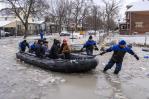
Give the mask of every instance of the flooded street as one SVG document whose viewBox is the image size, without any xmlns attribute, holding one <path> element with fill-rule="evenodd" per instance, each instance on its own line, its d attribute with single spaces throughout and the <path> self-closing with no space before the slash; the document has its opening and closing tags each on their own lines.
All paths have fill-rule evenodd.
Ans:
<svg viewBox="0 0 149 99">
<path fill-rule="evenodd" d="M 105 75 L 102 71 L 105 65 L 108 61 L 110 59 L 111 55 L 110 53 L 103 56 L 99 56 L 97 57 L 99 60 L 99 64 L 97 68 L 93 71 L 88 73 L 82 74 L 69 74 L 57 73 L 41 69 L 24 63 L 17 60 L 15 54 L 18 50 L 18 42 L 22 39 L 18 38 L 15 38 L 11 37 L 9 38 L 0 39 L 0 95 L 0 99 L 149 99 L 149 63 L 149 59 L 144 59 L 144 55 L 149 55 L 149 53 L 141 51 L 141 48 L 134 48 L 134 51 L 140 56 L 140 60 L 138 61 L 132 56 L 128 54 L 126 56 L 123 63 L 123 67 L 122 70 L 118 76 L 117 76 L 113 74 L 114 68 L 113 69 L 108 71 Z"/>
</svg>

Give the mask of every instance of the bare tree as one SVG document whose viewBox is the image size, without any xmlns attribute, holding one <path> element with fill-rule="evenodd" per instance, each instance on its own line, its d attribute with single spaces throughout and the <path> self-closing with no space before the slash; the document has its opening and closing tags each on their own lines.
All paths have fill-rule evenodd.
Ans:
<svg viewBox="0 0 149 99">
<path fill-rule="evenodd" d="M 87 16 L 86 14 L 85 23 L 88 25 L 87 28 L 88 29 L 92 30 L 97 31 L 97 30 L 102 28 L 102 22 L 103 24 L 102 19 L 102 15 L 100 6 L 96 5 L 92 5 L 91 8 L 92 9 L 89 9 Z"/>
<path fill-rule="evenodd" d="M 85 26 L 84 26 L 86 22 L 85 18 L 86 20 L 86 18 L 89 14 L 88 8 L 86 6 L 83 10 L 82 17 L 80 18 L 82 27 L 82 32 L 85 28 Z"/>
<path fill-rule="evenodd" d="M 72 11 L 68 12 L 69 2 L 71 1 L 67 0 L 51 0 L 51 7 L 52 5 L 50 13 L 51 16 L 55 16 L 57 19 L 56 20 L 57 22 L 55 23 L 58 23 L 59 27 L 59 33 L 61 33 L 62 28 L 62 24 L 63 26 L 65 22 L 66 25 L 66 21 L 67 13 L 70 13 Z"/>
<path fill-rule="evenodd" d="M 36 16 L 40 14 L 44 14 L 43 13 L 45 10 L 46 9 L 50 6 L 48 4 L 47 6 L 46 0 L 3 0 L 3 2 L 7 3 L 12 10 L 10 11 L 13 11 L 20 20 L 24 27 L 25 28 L 24 33 L 24 38 L 26 38 L 29 31 L 28 30 L 28 20 L 31 15 Z M 22 16 L 23 14 L 23 18 Z"/>
<path fill-rule="evenodd" d="M 95 31 L 96 33 L 98 26 L 97 28 L 98 22 L 98 18 L 101 16 L 98 16 L 100 12 L 99 11 L 100 8 L 98 6 L 94 5 L 92 10 L 93 20 L 93 28 Z"/>
<path fill-rule="evenodd" d="M 110 23 L 114 23 L 114 17 L 119 13 L 119 9 L 121 0 L 117 1 L 119 0 L 103 0 L 104 6 L 104 10 L 103 11 L 104 17 L 103 18 L 106 22 L 105 23 L 107 32 L 109 32 L 109 31 L 113 25 L 113 24 Z"/>
<path fill-rule="evenodd" d="M 67 1 L 66 5 L 67 3 L 66 8 L 66 13 L 64 23 L 66 24 L 67 28 L 69 28 L 70 30 L 70 27 L 71 29 L 70 24 L 72 21 L 73 13 L 72 15 L 73 9 L 73 5 L 72 1 Z"/>
<path fill-rule="evenodd" d="M 80 15 L 82 14 L 82 10 L 84 6 L 83 7 L 84 3 L 84 0 L 74 0 L 73 3 L 73 12 L 75 23 L 75 31 L 77 31 L 78 24 L 81 16 Z"/>
</svg>

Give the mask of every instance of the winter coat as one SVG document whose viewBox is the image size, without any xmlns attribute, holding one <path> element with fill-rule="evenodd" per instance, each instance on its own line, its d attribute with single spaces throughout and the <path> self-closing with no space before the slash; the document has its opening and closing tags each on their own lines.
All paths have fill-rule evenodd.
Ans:
<svg viewBox="0 0 149 99">
<path fill-rule="evenodd" d="M 68 45 L 63 45 L 62 52 L 62 53 L 66 54 L 64 53 L 70 53 L 70 49 Z"/>
<path fill-rule="evenodd" d="M 59 58 L 59 55 L 60 43 L 58 40 L 55 40 L 52 46 L 49 54 L 50 54 L 50 58 L 56 59 Z"/>
<path fill-rule="evenodd" d="M 112 52 L 113 51 L 114 52 L 111 59 L 112 60 L 118 63 L 122 63 L 123 61 L 123 59 L 126 53 L 128 53 L 132 55 L 134 55 L 135 54 L 132 49 L 126 46 L 125 48 L 121 48 L 120 45 L 114 45 L 114 46 L 109 48 L 109 49 L 106 50 L 106 52 Z"/>
<path fill-rule="evenodd" d="M 94 48 L 95 45 L 96 47 L 96 42 L 93 40 L 89 40 L 84 44 L 83 48 L 86 48 L 86 50 L 93 50 Z"/>
<path fill-rule="evenodd" d="M 36 48 L 37 43 L 36 45 L 35 43 L 30 46 L 30 50 L 34 52 Z"/>
<path fill-rule="evenodd" d="M 19 47 L 21 51 L 25 51 L 26 47 L 30 48 L 29 47 L 29 46 L 28 42 L 22 41 L 21 43 L 20 41 Z"/>
<path fill-rule="evenodd" d="M 45 50 L 43 46 L 41 44 L 37 44 L 35 49 L 35 53 L 37 57 L 43 57 L 45 54 Z"/>
</svg>

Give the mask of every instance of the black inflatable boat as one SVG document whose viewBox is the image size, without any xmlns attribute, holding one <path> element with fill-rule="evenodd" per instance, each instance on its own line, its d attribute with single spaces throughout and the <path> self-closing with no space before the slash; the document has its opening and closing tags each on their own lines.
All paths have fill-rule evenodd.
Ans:
<svg viewBox="0 0 149 99">
<path fill-rule="evenodd" d="M 60 59 L 53 59 L 45 58 L 43 59 L 39 58 L 32 54 L 28 53 L 16 53 L 16 57 L 22 61 L 24 61 L 26 63 L 36 66 L 46 69 L 48 69 L 52 71 L 58 72 L 69 73 L 76 73 L 87 72 L 93 69 L 95 69 L 98 64 L 98 62 L 94 57 L 94 56 L 81 55 L 77 54 L 71 54 L 71 58 L 70 60 Z"/>
</svg>

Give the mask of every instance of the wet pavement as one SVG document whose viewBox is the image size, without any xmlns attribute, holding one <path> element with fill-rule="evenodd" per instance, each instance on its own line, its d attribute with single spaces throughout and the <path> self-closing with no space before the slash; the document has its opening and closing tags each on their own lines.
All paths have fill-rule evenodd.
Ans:
<svg viewBox="0 0 149 99">
<path fill-rule="evenodd" d="M 128 54 L 125 57 L 122 70 L 118 76 L 113 74 L 114 68 L 113 69 L 108 71 L 106 74 L 102 73 L 102 70 L 108 61 L 111 56 L 111 54 L 106 54 L 103 56 L 98 56 L 97 58 L 99 59 L 99 63 L 98 67 L 94 70 L 88 73 L 82 74 L 67 74 L 57 73 L 49 71 L 43 70 L 39 68 L 23 63 L 16 59 L 15 54 L 18 50 L 17 46 L 19 41 L 21 41 L 21 40 L 18 36 L 17 38 L 9 37 L 10 38 L 6 38 L 0 39 L 0 99 L 149 99 L 149 63 L 149 59 L 143 59 L 144 55 L 149 55 L 149 53 L 142 52 L 140 48 L 134 48 L 135 52 L 140 56 L 140 61 L 136 61 L 136 59 L 132 56 Z"/>
</svg>

